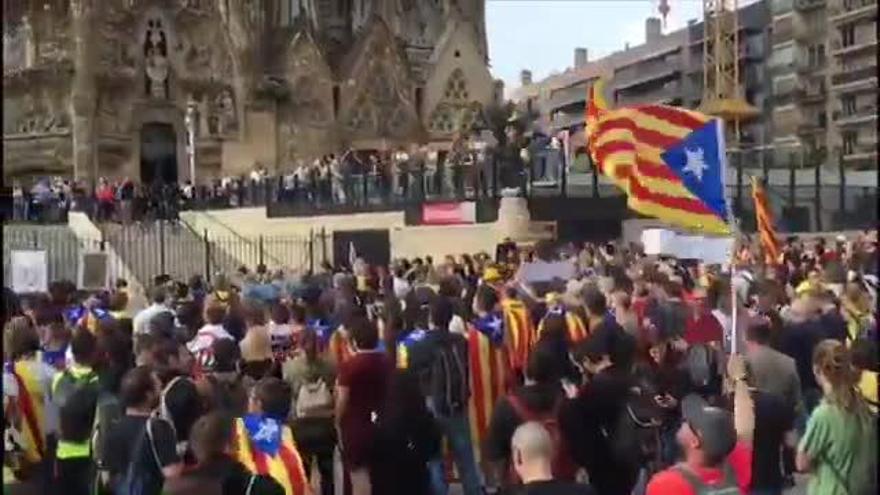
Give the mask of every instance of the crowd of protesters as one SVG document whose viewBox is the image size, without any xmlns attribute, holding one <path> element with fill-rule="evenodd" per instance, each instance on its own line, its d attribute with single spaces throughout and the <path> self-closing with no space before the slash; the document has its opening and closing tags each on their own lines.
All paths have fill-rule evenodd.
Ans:
<svg viewBox="0 0 880 495">
<path fill-rule="evenodd" d="M 877 232 L 850 238 L 806 243 L 789 238 L 780 263 L 766 264 L 749 245 L 739 249 L 732 268 L 641 255 L 637 246 L 557 247 L 543 241 L 527 252 L 506 241 L 492 260 L 488 255 L 398 260 L 385 268 L 358 259 L 350 266 L 297 276 L 258 269 L 239 278 L 222 274 L 183 282 L 160 276 L 151 282 L 149 307 L 131 313 L 124 280 L 108 291 L 84 294 L 65 281 L 51 284 L 48 294 L 17 295 L 4 290 L 4 464 L 16 478 L 8 493 L 29 485 L 27 493 L 176 495 L 181 494 L 446 494 L 451 482 L 461 483 L 464 495 L 495 493 L 608 495 L 781 494 L 797 471 L 809 473 L 809 495 L 876 494 L 877 327 L 876 300 Z"/>
</svg>

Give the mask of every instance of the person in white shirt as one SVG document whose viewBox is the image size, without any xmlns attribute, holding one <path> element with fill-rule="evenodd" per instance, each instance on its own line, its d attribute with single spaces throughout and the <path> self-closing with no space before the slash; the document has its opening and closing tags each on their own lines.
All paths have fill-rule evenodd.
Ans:
<svg viewBox="0 0 880 495">
<path fill-rule="evenodd" d="M 157 286 L 152 289 L 150 295 L 151 305 L 141 311 L 133 318 L 132 323 L 133 334 L 137 335 L 149 332 L 148 322 L 155 316 L 160 313 L 165 312 L 174 313 L 166 304 L 168 294 L 165 286 Z"/>
<path fill-rule="evenodd" d="M 222 323 L 226 315 L 226 306 L 217 301 L 209 301 L 206 305 L 204 312 L 205 324 L 196 334 L 194 338 L 188 342 L 186 346 L 189 351 L 195 358 L 198 364 L 204 368 L 210 368 L 213 364 L 213 345 L 216 340 L 225 339 L 234 340 L 233 336 L 223 327 Z"/>
</svg>

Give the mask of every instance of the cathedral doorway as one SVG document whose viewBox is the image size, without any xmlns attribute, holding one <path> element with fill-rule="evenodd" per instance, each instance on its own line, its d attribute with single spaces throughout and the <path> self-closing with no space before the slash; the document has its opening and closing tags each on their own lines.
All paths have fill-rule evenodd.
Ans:
<svg viewBox="0 0 880 495">
<path fill-rule="evenodd" d="M 170 123 L 145 123 L 141 130 L 140 138 L 141 142 L 140 157 L 140 178 L 142 184 L 152 184 L 155 180 L 164 183 L 178 183 L 177 137 L 174 128 Z"/>
</svg>

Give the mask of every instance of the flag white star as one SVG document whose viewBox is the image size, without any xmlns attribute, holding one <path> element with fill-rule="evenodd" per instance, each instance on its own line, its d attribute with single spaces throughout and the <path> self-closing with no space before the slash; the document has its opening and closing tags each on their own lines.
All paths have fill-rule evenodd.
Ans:
<svg viewBox="0 0 880 495">
<path fill-rule="evenodd" d="M 704 149 L 697 147 L 699 148 L 691 149 L 685 148 L 686 163 L 682 170 L 684 172 L 694 175 L 697 180 L 701 182 L 702 180 L 704 171 L 708 170 L 709 166 L 705 163 L 704 156 Z"/>
</svg>

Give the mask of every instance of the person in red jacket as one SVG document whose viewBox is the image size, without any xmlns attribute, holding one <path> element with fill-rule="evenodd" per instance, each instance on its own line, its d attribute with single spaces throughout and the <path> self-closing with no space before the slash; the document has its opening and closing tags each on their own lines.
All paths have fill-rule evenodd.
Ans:
<svg viewBox="0 0 880 495">
<path fill-rule="evenodd" d="M 98 216 L 99 220 L 104 221 L 110 220 L 113 214 L 115 197 L 115 192 L 112 185 L 105 178 L 101 177 L 96 191 L 96 197 L 98 204 Z"/>
</svg>

